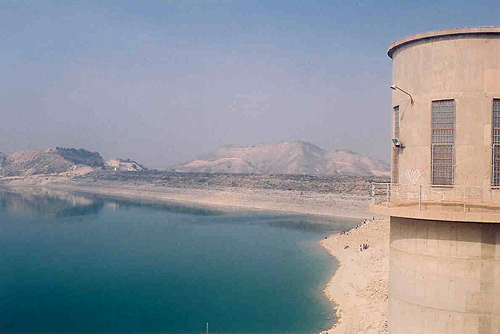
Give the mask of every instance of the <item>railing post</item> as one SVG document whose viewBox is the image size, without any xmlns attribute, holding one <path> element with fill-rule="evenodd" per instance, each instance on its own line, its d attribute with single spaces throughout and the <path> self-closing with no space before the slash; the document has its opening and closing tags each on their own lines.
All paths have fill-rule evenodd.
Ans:
<svg viewBox="0 0 500 334">
<path fill-rule="evenodd" d="M 390 183 L 387 183 L 386 195 L 387 199 L 387 208 L 391 207 L 390 206 Z"/>
<path fill-rule="evenodd" d="M 421 206 L 422 202 L 421 204 L 422 196 L 422 185 L 419 185 L 419 211 L 421 211 Z"/>
</svg>

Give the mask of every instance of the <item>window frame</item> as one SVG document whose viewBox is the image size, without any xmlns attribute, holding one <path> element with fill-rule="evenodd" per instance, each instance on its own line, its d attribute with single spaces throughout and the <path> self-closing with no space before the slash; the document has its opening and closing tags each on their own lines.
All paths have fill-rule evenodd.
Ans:
<svg viewBox="0 0 500 334">
<path fill-rule="evenodd" d="M 500 189 L 500 98 L 493 98 L 492 103 L 492 141 L 491 146 L 492 150 L 491 163 L 491 189 Z M 498 120 L 495 123 L 495 117 Z M 495 111 L 498 113 L 495 115 Z M 499 159 L 495 159 L 496 156 Z"/>
<path fill-rule="evenodd" d="M 455 182 L 455 152 L 456 130 L 456 99 L 441 99 L 431 101 L 431 186 L 453 187 Z M 452 117 L 447 117 L 447 115 L 451 111 Z"/>
<path fill-rule="evenodd" d="M 399 148 L 393 146 L 392 153 L 391 176 L 391 183 L 395 184 L 399 184 Z M 400 116 L 399 105 L 393 106 L 393 135 L 395 139 L 399 139 L 400 133 Z"/>
</svg>

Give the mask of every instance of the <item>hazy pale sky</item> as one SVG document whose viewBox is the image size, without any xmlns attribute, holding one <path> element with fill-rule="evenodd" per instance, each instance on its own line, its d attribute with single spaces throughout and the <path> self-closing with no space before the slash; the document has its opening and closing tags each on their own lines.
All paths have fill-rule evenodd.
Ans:
<svg viewBox="0 0 500 334">
<path fill-rule="evenodd" d="M 0 1 L 0 152 L 60 146 L 82 148 L 100 152 L 105 159 L 117 157 L 134 159 L 150 167 L 161 168 L 197 157 L 218 146 L 299 139 L 311 142 L 327 149 L 348 149 L 377 158 L 388 160 L 390 149 L 390 133 L 391 61 L 386 54 L 388 45 L 399 38 L 424 31 L 471 26 L 500 25 L 500 1 L 442 1 L 252 1 L 211 0 L 143 1 Z"/>
</svg>

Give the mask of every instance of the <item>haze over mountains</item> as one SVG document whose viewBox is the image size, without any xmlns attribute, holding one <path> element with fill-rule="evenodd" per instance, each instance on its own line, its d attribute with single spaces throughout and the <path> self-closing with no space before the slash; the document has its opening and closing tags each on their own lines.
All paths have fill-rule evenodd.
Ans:
<svg viewBox="0 0 500 334">
<path fill-rule="evenodd" d="M 374 176 L 388 176 L 390 168 L 387 163 L 344 150 L 327 151 L 307 142 L 295 140 L 277 143 L 266 143 L 250 146 L 231 146 L 220 148 L 197 160 L 171 168 L 174 172 L 252 174 L 291 174 L 314 175 L 351 175 Z M 105 162 L 99 153 L 80 149 L 58 147 L 41 150 L 29 150 L 6 154 L 0 153 L 0 176 L 25 176 L 41 174 L 52 174 L 67 173 L 77 175 L 88 173 L 96 170 L 145 172 L 147 168 L 136 161 L 116 158 Z"/>
<path fill-rule="evenodd" d="M 175 171 L 186 172 L 231 173 L 287 174 L 336 175 L 389 176 L 390 167 L 388 163 L 370 158 L 347 150 L 339 150 L 329 151 L 304 141 L 295 140 L 277 143 L 266 143 L 249 146 L 231 146 L 220 148 L 197 160 L 176 167 Z"/>
</svg>

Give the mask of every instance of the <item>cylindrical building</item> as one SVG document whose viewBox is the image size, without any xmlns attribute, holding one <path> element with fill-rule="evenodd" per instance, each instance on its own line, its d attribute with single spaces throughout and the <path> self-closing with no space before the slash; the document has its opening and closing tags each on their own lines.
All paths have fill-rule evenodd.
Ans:
<svg viewBox="0 0 500 334">
<path fill-rule="evenodd" d="M 428 32 L 404 38 L 390 45 L 388 52 L 393 61 L 392 88 L 393 143 L 391 184 L 379 187 L 387 193 L 372 205 L 372 212 L 389 214 L 391 227 L 390 247 L 389 314 L 389 334 L 427 333 L 500 333 L 500 38 L 500 27 L 478 27 Z"/>
</svg>

